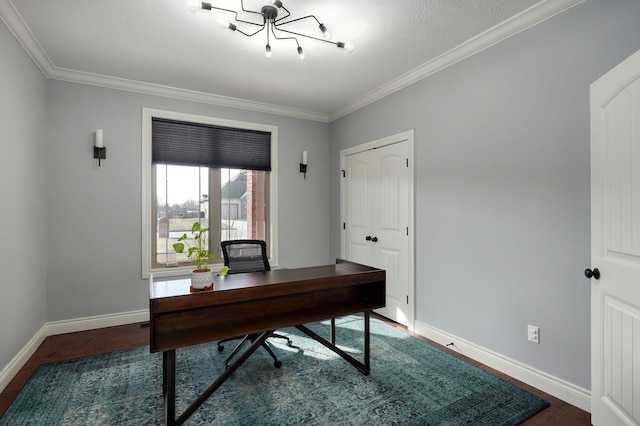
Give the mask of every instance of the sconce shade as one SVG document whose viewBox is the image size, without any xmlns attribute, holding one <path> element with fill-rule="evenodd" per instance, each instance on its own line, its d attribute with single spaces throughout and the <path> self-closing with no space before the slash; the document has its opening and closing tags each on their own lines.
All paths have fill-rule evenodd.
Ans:
<svg viewBox="0 0 640 426">
<path fill-rule="evenodd" d="M 103 136 L 103 129 L 97 129 L 95 133 L 95 141 L 93 157 L 94 159 L 98 159 L 98 166 L 101 167 L 101 160 L 106 158 L 106 147 L 104 147 Z"/>
<path fill-rule="evenodd" d="M 304 178 L 306 179 L 307 168 L 308 164 L 308 155 L 307 151 L 303 151 L 302 157 L 302 161 L 300 164 L 300 172 L 304 174 Z"/>
</svg>

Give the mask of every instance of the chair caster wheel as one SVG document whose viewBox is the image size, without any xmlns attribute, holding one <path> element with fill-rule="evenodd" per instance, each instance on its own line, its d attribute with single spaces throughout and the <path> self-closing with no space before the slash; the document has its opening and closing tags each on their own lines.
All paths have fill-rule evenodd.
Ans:
<svg viewBox="0 0 640 426">
<path fill-rule="evenodd" d="M 287 341 L 286 346 L 291 347 L 292 347 L 292 341 Z"/>
<path fill-rule="evenodd" d="M 218 345 L 218 352 L 223 352 L 224 350 L 224 346 L 222 345 Z"/>
<path fill-rule="evenodd" d="M 278 360 L 277 359 L 274 363 L 274 365 L 276 368 L 280 368 L 282 366 L 282 362 Z"/>
</svg>

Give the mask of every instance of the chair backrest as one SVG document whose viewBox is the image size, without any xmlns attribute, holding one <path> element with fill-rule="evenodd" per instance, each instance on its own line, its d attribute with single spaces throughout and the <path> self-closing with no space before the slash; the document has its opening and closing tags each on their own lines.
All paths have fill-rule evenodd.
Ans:
<svg viewBox="0 0 640 426">
<path fill-rule="evenodd" d="M 224 265 L 229 267 L 229 274 L 264 271 L 271 271 L 266 248 L 266 242 L 262 240 L 230 240 L 220 242 L 224 259 Z"/>
</svg>

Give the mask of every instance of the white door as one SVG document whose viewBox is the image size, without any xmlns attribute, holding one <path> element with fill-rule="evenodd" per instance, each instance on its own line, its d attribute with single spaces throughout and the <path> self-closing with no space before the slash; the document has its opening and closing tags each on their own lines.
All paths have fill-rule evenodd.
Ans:
<svg viewBox="0 0 640 426">
<path fill-rule="evenodd" d="M 586 274 L 591 275 L 592 357 L 592 422 L 594 426 L 640 425 L 640 51 L 631 57 L 591 85 L 591 110 L 592 264 Z M 593 274 L 597 267 L 599 274 Z"/>
<path fill-rule="evenodd" d="M 350 154 L 344 156 L 343 165 L 343 257 L 352 261 L 386 270 L 386 306 L 376 312 L 401 324 L 408 325 L 413 314 L 410 304 L 413 299 L 413 285 L 412 238 L 409 233 L 413 232 L 412 225 L 412 168 L 410 164 L 411 146 L 407 139 Z"/>
</svg>

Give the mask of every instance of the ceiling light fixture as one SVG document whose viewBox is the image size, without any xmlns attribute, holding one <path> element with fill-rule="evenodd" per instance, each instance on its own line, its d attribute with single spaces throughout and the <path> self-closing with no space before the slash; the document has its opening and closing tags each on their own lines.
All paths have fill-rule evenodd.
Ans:
<svg viewBox="0 0 640 426">
<path fill-rule="evenodd" d="M 315 15 L 310 15 L 294 19 L 288 19 L 291 15 L 280 0 L 274 0 L 269 4 L 263 6 L 259 12 L 251 10 L 245 9 L 243 0 L 240 0 L 241 11 L 246 14 L 252 14 L 260 16 L 263 22 L 255 22 L 239 18 L 239 11 L 213 6 L 212 3 L 189 0 L 189 7 L 193 10 L 202 10 L 206 11 L 219 10 L 225 12 L 234 14 L 234 22 L 249 26 L 261 27 L 253 32 L 246 32 L 239 28 L 236 24 L 222 20 L 218 22 L 220 26 L 242 34 L 248 37 L 252 37 L 266 29 L 266 35 L 265 56 L 271 59 L 272 51 L 270 40 L 271 35 L 274 39 L 281 40 L 294 40 L 297 46 L 298 55 L 301 60 L 305 60 L 305 55 L 297 37 L 303 37 L 323 42 L 332 44 L 351 53 L 355 47 L 352 44 L 343 42 L 330 40 L 330 35 L 326 26 L 317 19 Z M 316 21 L 319 29 L 324 38 L 317 37 L 297 32 L 285 26 L 292 23 L 311 19 Z M 278 17 L 280 8 L 286 13 L 283 17 Z"/>
</svg>

